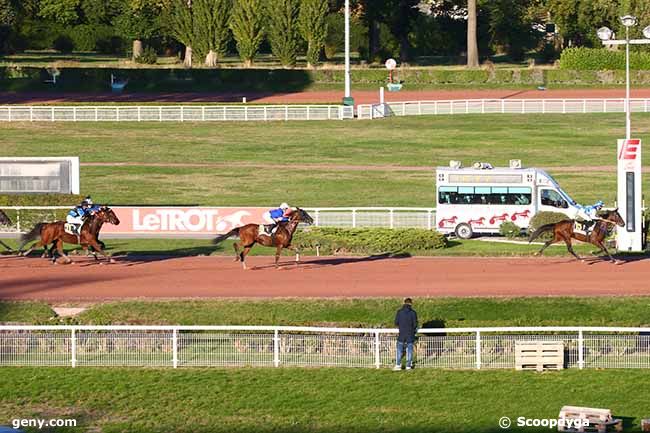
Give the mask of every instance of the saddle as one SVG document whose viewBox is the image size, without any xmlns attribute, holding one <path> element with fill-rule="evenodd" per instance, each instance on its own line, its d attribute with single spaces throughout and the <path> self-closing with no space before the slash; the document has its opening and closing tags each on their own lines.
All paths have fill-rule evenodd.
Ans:
<svg viewBox="0 0 650 433">
<path fill-rule="evenodd" d="M 594 225 L 594 221 L 583 221 L 575 220 L 573 229 L 575 233 L 579 233 L 588 236 L 591 232 Z"/>
<path fill-rule="evenodd" d="M 65 223 L 64 225 L 64 229 L 65 233 L 76 236 L 79 236 L 79 228 L 82 226 L 75 224 L 69 223 Z"/>
<path fill-rule="evenodd" d="M 274 234 L 276 231 L 278 226 L 274 224 L 260 224 L 258 230 L 258 235 L 266 235 L 270 236 Z"/>
</svg>

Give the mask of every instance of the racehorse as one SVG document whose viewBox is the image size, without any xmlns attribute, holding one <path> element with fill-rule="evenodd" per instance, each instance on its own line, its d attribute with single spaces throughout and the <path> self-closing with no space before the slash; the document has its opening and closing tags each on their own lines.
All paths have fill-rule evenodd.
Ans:
<svg viewBox="0 0 650 433">
<path fill-rule="evenodd" d="M 0 226 L 8 226 L 12 225 L 12 223 L 8 216 L 1 210 L 0 211 Z M 0 245 L 1 245 L 10 252 L 14 250 L 10 247 L 2 241 L 0 239 Z"/>
<path fill-rule="evenodd" d="M 275 266 L 277 269 L 281 251 L 285 248 L 296 252 L 296 263 L 300 260 L 299 250 L 291 245 L 292 238 L 296 229 L 301 221 L 311 225 L 314 221 L 305 210 L 299 208 L 295 208 L 288 222 L 279 224 L 275 233 L 269 235 L 265 233 L 260 233 L 259 224 L 249 224 L 236 228 L 225 234 L 219 236 L 214 239 L 212 243 L 217 244 L 234 235 L 239 235 L 240 241 L 233 244 L 236 255 L 235 261 L 241 261 L 243 269 L 247 269 L 245 262 L 245 258 L 253 246 L 257 243 L 264 246 L 272 247 L 276 247 Z M 240 247 L 244 248 L 240 252 Z"/>
<path fill-rule="evenodd" d="M 103 206 L 97 211 L 87 217 L 83 225 L 79 236 L 70 234 L 65 231 L 65 222 L 61 221 L 50 223 L 39 223 L 28 233 L 21 237 L 21 244 L 19 251 L 29 242 L 39 239 L 40 240 L 22 255 L 27 256 L 37 247 L 42 246 L 46 248 L 50 243 L 54 243 L 59 254 L 65 258 L 67 264 L 73 261 L 63 252 L 63 243 L 80 244 L 84 249 L 93 248 L 93 254 L 96 260 L 99 260 L 97 256 L 98 253 L 111 262 L 111 258 L 104 252 L 104 245 L 98 239 L 99 232 L 103 224 L 107 222 L 118 226 L 120 222 L 113 210 L 106 206 Z M 53 254 L 52 261 L 56 263 L 56 254 Z"/>
<path fill-rule="evenodd" d="M 617 263 L 605 246 L 604 240 L 609 232 L 610 226 L 617 225 L 624 228 L 625 224 L 617 209 L 601 212 L 595 222 L 593 229 L 589 234 L 575 233 L 574 228 L 575 220 L 563 220 L 556 223 L 543 225 L 534 231 L 529 238 L 529 243 L 536 239 L 542 234 L 546 232 L 552 231 L 554 237 L 545 243 L 541 249 L 536 255 L 540 255 L 549 245 L 562 240 L 566 243 L 568 251 L 577 259 L 583 261 L 573 250 L 571 240 L 572 238 L 580 241 L 590 243 L 600 248 L 594 255 L 603 251 L 607 254 L 611 262 Z"/>
</svg>

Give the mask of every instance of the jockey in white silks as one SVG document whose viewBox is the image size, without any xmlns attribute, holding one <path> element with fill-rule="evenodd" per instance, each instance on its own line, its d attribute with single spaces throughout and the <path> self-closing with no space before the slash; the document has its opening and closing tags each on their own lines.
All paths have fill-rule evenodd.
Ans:
<svg viewBox="0 0 650 433">
<path fill-rule="evenodd" d="M 589 206 L 579 206 L 575 216 L 576 221 L 581 222 L 586 231 L 593 223 L 594 219 L 597 219 L 598 212 L 602 209 L 604 205 L 603 201 L 599 201 Z"/>
</svg>

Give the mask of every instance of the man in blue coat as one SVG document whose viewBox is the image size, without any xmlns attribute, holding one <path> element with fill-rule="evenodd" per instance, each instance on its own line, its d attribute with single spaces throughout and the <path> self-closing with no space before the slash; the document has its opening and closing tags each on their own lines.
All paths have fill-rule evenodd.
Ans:
<svg viewBox="0 0 650 433">
<path fill-rule="evenodd" d="M 90 196 L 87 196 L 80 204 L 69 211 L 66 217 L 66 222 L 73 225 L 75 229 L 75 233 L 78 237 L 80 234 L 80 230 L 83 224 L 86 217 L 90 215 L 98 209 L 98 207 L 94 205 Z"/>
<path fill-rule="evenodd" d="M 413 353 L 415 337 L 418 327 L 418 321 L 416 311 L 412 309 L 412 298 L 406 298 L 401 309 L 397 311 L 395 318 L 394 323 L 399 329 L 399 333 L 397 343 L 395 371 L 399 371 L 402 369 L 401 365 L 404 352 L 406 348 L 406 369 L 411 370 L 413 366 Z"/>
<path fill-rule="evenodd" d="M 279 223 L 288 222 L 291 215 L 292 211 L 291 207 L 285 202 L 280 205 L 280 208 L 273 209 L 267 212 L 267 217 L 276 223 L 275 224 L 267 225 L 265 227 L 268 234 L 274 233 Z"/>
</svg>

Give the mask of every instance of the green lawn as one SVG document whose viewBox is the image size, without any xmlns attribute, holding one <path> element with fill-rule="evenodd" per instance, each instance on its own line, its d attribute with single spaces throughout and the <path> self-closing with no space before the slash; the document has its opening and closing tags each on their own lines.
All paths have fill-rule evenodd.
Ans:
<svg viewBox="0 0 650 433">
<path fill-rule="evenodd" d="M 129 167 L 82 167 L 82 193 L 92 193 L 97 200 L 118 204 L 272 205 L 282 199 L 304 206 L 434 206 L 434 166 L 447 164 L 450 159 L 459 159 L 468 164 L 479 159 L 504 166 L 510 158 L 521 158 L 525 165 L 547 168 L 577 201 L 586 203 L 601 199 L 612 205 L 615 198 L 615 171 L 588 171 L 584 168 L 615 167 L 615 142 L 623 132 L 623 115 L 480 115 L 396 118 L 372 121 L 246 123 L 100 123 L 6 123 L 0 125 L 3 142 L 0 147 L 4 156 L 80 155 L 82 163 L 132 163 Z M 635 114 L 634 119 L 635 136 L 650 141 L 650 115 Z M 218 164 L 212 167 L 150 167 L 144 163 L 177 164 Z M 644 163 L 650 163 L 650 155 L 645 154 Z"/>
<path fill-rule="evenodd" d="M 190 369 L 186 370 L 65 368 L 0 368 L 0 425 L 16 418 L 75 418 L 81 427 L 62 431 L 87 431 L 143 433 L 232 433 L 236 432 L 285 433 L 396 432 L 403 433 L 443 432 L 494 433 L 500 431 L 497 423 L 500 417 L 555 418 L 563 405 L 610 408 L 615 416 L 624 418 L 627 431 L 640 432 L 640 420 L 648 415 L 642 392 L 650 383 L 646 373 L 639 371 L 569 371 L 542 374 L 507 371 L 463 371 L 419 370 L 397 373 L 386 370 L 324 369 Z M 510 430 L 519 432 L 542 431 L 529 428 L 515 427 Z"/>
<path fill-rule="evenodd" d="M 200 325 L 267 325 L 314 326 L 391 327 L 395 311 L 401 304 L 401 299 L 389 298 L 367 299 L 289 299 L 267 300 L 137 301 L 103 303 L 92 305 L 75 319 L 75 323 L 88 324 Z M 645 327 L 650 326 L 650 319 L 645 312 L 650 306 L 650 297 L 639 297 L 563 298 L 516 298 L 504 299 L 482 298 L 429 298 L 415 299 L 414 307 L 418 313 L 421 325 L 425 327 L 558 326 L 620 326 Z M 59 323 L 50 319 L 55 315 L 47 304 L 39 302 L 0 302 L 0 322 L 18 322 L 32 324 Z"/>
</svg>

